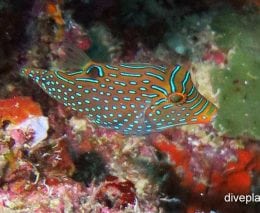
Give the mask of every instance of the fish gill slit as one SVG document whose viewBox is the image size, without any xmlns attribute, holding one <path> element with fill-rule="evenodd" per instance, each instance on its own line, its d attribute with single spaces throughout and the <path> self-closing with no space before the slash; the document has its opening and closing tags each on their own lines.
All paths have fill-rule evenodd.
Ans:
<svg viewBox="0 0 260 213">
<path fill-rule="evenodd" d="M 69 76 L 72 76 L 82 74 L 83 72 L 83 70 L 80 70 L 76 71 L 72 71 L 65 73 Z"/>
</svg>

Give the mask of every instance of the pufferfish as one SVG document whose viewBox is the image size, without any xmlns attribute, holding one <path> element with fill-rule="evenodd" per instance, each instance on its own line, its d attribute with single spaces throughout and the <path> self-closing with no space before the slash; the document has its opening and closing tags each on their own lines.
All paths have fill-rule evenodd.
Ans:
<svg viewBox="0 0 260 213">
<path fill-rule="evenodd" d="M 124 134 L 142 135 L 161 131 L 173 127 L 181 125 L 205 123 L 210 122 L 216 114 L 217 110 L 216 106 L 200 94 L 192 82 L 191 75 L 187 66 L 176 65 L 167 67 L 158 65 L 138 63 L 134 64 L 122 63 L 118 65 L 112 65 L 101 63 L 97 63 L 87 58 L 85 65 L 78 69 L 70 70 L 64 70 L 55 68 L 51 69 L 40 69 L 22 68 L 22 74 L 32 79 L 48 94 L 53 98 L 74 110 L 85 114 L 88 119 L 99 126 L 115 130 Z"/>
</svg>

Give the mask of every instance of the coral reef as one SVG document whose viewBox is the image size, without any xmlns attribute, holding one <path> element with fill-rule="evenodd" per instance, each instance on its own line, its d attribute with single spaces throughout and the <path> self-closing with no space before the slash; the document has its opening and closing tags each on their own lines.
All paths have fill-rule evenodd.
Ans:
<svg viewBox="0 0 260 213">
<path fill-rule="evenodd" d="M 200 211 L 204 211 L 217 208 L 227 212 L 223 198 L 227 193 L 242 194 L 249 194 L 253 180 L 252 173 L 259 173 L 259 163 L 258 152 L 249 146 L 246 151 L 244 146 L 239 148 L 239 141 L 233 140 L 227 138 L 225 139 L 215 134 L 211 135 L 212 144 L 203 143 L 203 138 L 207 135 L 197 135 L 197 133 L 191 133 L 189 129 L 186 131 L 177 130 L 166 132 L 165 136 L 159 135 L 153 137 L 153 143 L 155 147 L 163 153 L 167 153 L 168 159 L 171 163 L 173 171 L 176 175 L 175 180 L 170 180 L 176 183 L 177 181 L 183 193 L 178 193 L 178 189 L 170 192 L 170 189 L 166 189 L 173 197 L 181 202 L 186 199 L 189 193 L 191 193 L 190 198 L 185 202 L 190 202 L 189 207 L 190 208 L 194 205 L 201 205 L 198 199 L 203 198 L 205 202 L 201 207 L 197 207 Z M 237 207 L 233 205 L 233 209 L 242 208 L 246 208 L 242 206 Z M 166 199 L 161 202 L 164 203 L 168 200 Z"/>
<path fill-rule="evenodd" d="M 214 0 L 186 1 L 168 0 L 164 1 L 86 0 L 50 0 L 13 2 L 9 0 L 0 1 L 0 176 L 0 212 L 105 212 L 109 213 L 132 212 L 259 212 L 259 202 L 232 202 L 226 203 L 223 197 L 229 193 L 236 195 L 260 194 L 259 116 L 257 110 L 260 106 L 258 93 L 259 75 L 257 70 L 259 66 L 259 1 L 255 0 Z M 20 75 L 20 65 L 46 69 L 50 67 L 69 68 L 63 50 L 71 47 L 71 43 L 93 59 L 102 62 L 145 62 L 161 65 L 190 62 L 192 76 L 196 78 L 196 86 L 201 93 L 219 106 L 219 112 L 214 123 L 171 128 L 163 132 L 142 136 L 126 135 L 94 125 L 84 115 L 60 104 L 48 96 L 31 81 Z M 79 68 L 78 59 L 74 59 L 73 68 Z"/>
<path fill-rule="evenodd" d="M 4 100 L 0 100 L 0 124 L 2 125 L 4 121 L 8 121 L 14 124 L 18 124 L 20 123 L 31 116 L 40 116 L 42 115 L 42 111 L 39 105 L 39 104 L 33 102 L 30 97 L 15 97 L 10 99 Z"/>
</svg>

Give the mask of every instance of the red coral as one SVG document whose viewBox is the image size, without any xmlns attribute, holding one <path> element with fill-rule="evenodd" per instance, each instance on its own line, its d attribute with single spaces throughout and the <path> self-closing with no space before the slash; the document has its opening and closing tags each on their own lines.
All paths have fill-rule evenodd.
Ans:
<svg viewBox="0 0 260 213">
<path fill-rule="evenodd" d="M 172 136 L 169 138 L 175 138 L 175 140 L 170 140 L 160 135 L 153 138 L 155 147 L 162 152 L 168 154 L 170 161 L 173 165 L 172 169 L 180 178 L 180 186 L 192 193 L 187 203 L 190 205 L 187 212 L 197 212 L 193 209 L 203 209 L 203 211 L 208 208 L 210 209 L 217 203 L 223 203 L 224 196 L 229 193 L 238 194 L 249 194 L 253 183 L 252 173 L 259 172 L 260 159 L 258 151 L 255 147 L 244 149 L 233 149 L 229 146 L 225 144 L 230 144 L 230 141 L 226 141 L 220 150 L 207 145 L 199 144 L 194 137 L 187 134 L 181 134 L 177 130 L 177 137 Z M 206 206 L 200 202 L 201 196 L 208 201 Z M 192 141 L 198 144 L 193 146 Z M 225 208 L 224 205 L 219 208 Z"/>
<path fill-rule="evenodd" d="M 169 154 L 170 161 L 173 163 L 177 174 L 181 177 L 182 180 L 180 184 L 184 187 L 191 187 L 192 191 L 196 192 L 197 193 L 201 193 L 205 191 L 206 186 L 202 186 L 201 184 L 197 183 L 193 180 L 194 175 L 190 167 L 191 155 L 191 153 L 187 150 L 180 146 L 178 147 L 170 142 L 166 140 L 162 140 L 160 141 L 156 141 L 154 144 L 156 148 L 165 153 Z"/>
<path fill-rule="evenodd" d="M 212 187 L 211 188 L 210 193 L 223 195 L 228 193 L 243 194 L 247 194 L 250 192 L 251 184 L 252 184 L 251 173 L 256 167 L 258 159 L 255 157 L 255 153 L 249 152 L 251 151 L 239 149 L 236 153 L 237 161 L 228 163 L 222 173 L 215 171 L 212 173 L 211 180 Z"/>
<path fill-rule="evenodd" d="M 53 151 L 52 155 L 48 156 L 46 160 L 51 164 L 48 165 L 51 165 L 59 171 L 61 171 L 70 175 L 72 175 L 75 170 L 75 166 L 71 157 L 71 155 L 69 152 L 69 148 L 67 142 L 63 141 L 59 141 L 52 151 Z"/>
<path fill-rule="evenodd" d="M 81 154 L 86 153 L 92 150 L 92 145 L 90 141 L 86 139 L 85 139 L 75 148 L 77 149 L 77 153 Z"/>
<path fill-rule="evenodd" d="M 135 193 L 135 189 L 133 183 L 128 180 L 124 181 L 119 181 L 118 177 L 111 176 L 107 178 L 107 180 L 101 186 L 97 194 L 96 195 L 96 199 L 107 207 L 117 209 L 121 209 L 127 207 L 130 203 L 130 205 L 134 205 L 136 196 Z"/>
<path fill-rule="evenodd" d="M 17 124 L 21 122 L 27 118 L 32 115 L 38 116 L 42 116 L 42 111 L 40 106 L 37 102 L 32 101 L 30 97 L 16 97 L 12 98 L 3 100 L 0 100 L 0 124 L 1 124 L 5 121 L 9 121 L 14 124 Z"/>
<path fill-rule="evenodd" d="M 46 185 L 49 186 L 55 186 L 63 182 L 61 181 L 63 180 L 61 180 L 56 177 L 46 177 L 45 182 Z"/>
<path fill-rule="evenodd" d="M 253 159 L 254 157 L 252 153 L 246 150 L 245 150 L 239 149 L 241 150 L 237 150 L 237 161 L 235 162 L 231 162 L 227 165 L 225 173 L 232 173 L 236 172 L 243 171 L 246 167 Z"/>
</svg>

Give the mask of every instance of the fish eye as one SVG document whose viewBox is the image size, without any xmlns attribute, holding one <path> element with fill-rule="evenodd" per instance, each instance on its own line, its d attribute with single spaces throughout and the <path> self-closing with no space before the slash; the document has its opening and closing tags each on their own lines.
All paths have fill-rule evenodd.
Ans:
<svg viewBox="0 0 260 213">
<path fill-rule="evenodd" d="M 186 99 L 186 95 L 182 93 L 176 92 L 174 93 L 172 93 L 169 97 L 170 101 L 173 103 L 184 103 Z"/>
</svg>

